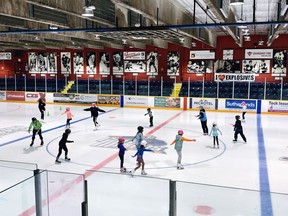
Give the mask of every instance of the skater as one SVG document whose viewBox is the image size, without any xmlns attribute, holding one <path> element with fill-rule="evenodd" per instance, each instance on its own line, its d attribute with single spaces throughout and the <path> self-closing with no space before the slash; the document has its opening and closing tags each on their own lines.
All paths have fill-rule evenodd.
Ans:
<svg viewBox="0 0 288 216">
<path fill-rule="evenodd" d="M 243 129 L 241 124 L 240 117 L 241 116 L 237 115 L 235 117 L 236 120 L 234 126 L 233 124 L 234 128 L 234 132 L 235 130 L 234 136 L 234 140 L 232 141 L 236 142 L 238 137 L 238 134 L 240 134 L 242 138 L 245 143 L 247 142 L 247 140 L 244 134 L 243 133 Z"/>
<path fill-rule="evenodd" d="M 247 111 L 247 106 L 245 101 L 244 100 L 241 104 L 242 108 L 242 121 L 245 122 L 245 115 Z"/>
<path fill-rule="evenodd" d="M 131 176 L 133 176 L 136 170 L 140 168 L 141 165 L 141 175 L 147 175 L 147 172 L 146 174 L 144 167 L 145 169 L 145 163 L 143 157 L 144 151 L 149 151 L 154 153 L 154 151 L 150 149 L 146 149 L 144 145 L 140 145 L 140 148 L 139 148 L 134 156 L 131 157 L 133 157 L 137 156 L 137 165 L 134 169 L 131 174 L 133 175 Z"/>
<path fill-rule="evenodd" d="M 218 125 L 214 122 L 212 125 L 212 127 L 210 133 L 210 137 L 212 134 L 213 138 L 213 148 L 215 148 L 215 142 L 217 143 L 217 147 L 219 150 L 219 142 L 218 138 L 219 132 L 222 136 L 222 133 L 217 126 Z"/>
<path fill-rule="evenodd" d="M 182 153 L 183 141 L 195 142 L 197 140 L 195 139 L 188 139 L 184 137 L 183 136 L 184 133 L 183 130 L 178 130 L 178 135 L 176 135 L 176 137 L 174 141 L 169 145 L 171 145 L 175 144 L 175 146 L 174 147 L 178 155 L 177 164 L 177 169 L 184 169 L 183 165 L 181 163 L 182 157 Z"/>
<path fill-rule="evenodd" d="M 44 112 L 46 109 L 45 108 L 46 104 L 43 99 L 42 101 L 42 98 L 39 98 L 38 101 L 38 108 L 41 114 L 41 120 L 44 120 Z"/>
<path fill-rule="evenodd" d="M 140 147 L 141 143 L 143 139 L 143 134 L 144 128 L 142 126 L 138 126 L 137 129 L 138 130 L 136 134 L 132 139 L 132 143 L 135 139 L 135 144 L 137 151 Z"/>
<path fill-rule="evenodd" d="M 60 164 L 62 162 L 60 161 L 59 160 L 60 155 L 61 157 L 62 151 L 63 149 L 65 152 L 65 161 L 69 161 L 72 159 L 68 158 L 68 149 L 66 145 L 67 141 L 68 143 L 72 143 L 75 141 L 67 140 L 69 135 L 71 132 L 71 130 L 69 129 L 65 129 L 65 131 L 62 136 L 61 140 L 59 142 L 59 147 L 57 156 L 55 162 L 56 164 Z"/>
<path fill-rule="evenodd" d="M 84 109 L 84 111 L 90 111 L 91 113 L 91 117 L 93 117 L 94 127 L 95 125 L 95 131 L 97 128 L 97 126 L 100 126 L 98 122 L 97 121 L 97 117 L 98 119 L 99 112 L 107 112 L 101 109 L 97 106 L 97 102 L 96 102 L 91 104 L 93 105 L 89 108 Z"/>
<path fill-rule="evenodd" d="M 69 107 L 68 106 L 63 114 L 62 112 L 62 116 L 64 114 L 66 114 L 67 118 L 66 123 L 66 128 L 70 128 L 70 121 L 73 119 L 71 118 L 75 116 L 71 113 L 71 111 Z"/>
<path fill-rule="evenodd" d="M 118 153 L 120 160 L 120 172 L 122 172 L 122 173 L 127 171 L 125 167 L 124 166 L 124 159 L 125 151 L 128 150 L 124 147 L 124 143 L 125 139 L 123 137 L 119 137 L 118 139 L 118 143 L 117 147 L 119 148 L 119 153 Z"/>
<path fill-rule="evenodd" d="M 151 109 L 152 108 L 147 108 L 147 113 L 143 115 L 146 115 L 144 116 L 149 115 L 149 119 L 150 125 L 149 127 L 153 127 L 153 115 Z"/>
<path fill-rule="evenodd" d="M 197 119 L 200 119 L 201 124 L 203 132 L 204 135 L 208 135 L 207 119 L 207 117 L 205 109 L 204 110 L 203 106 L 199 106 L 200 112 L 199 110 L 199 115 L 195 116 L 199 118 Z"/>
<path fill-rule="evenodd" d="M 33 117 L 28 129 L 28 133 L 30 133 L 31 129 L 32 128 L 33 128 L 32 135 L 32 141 L 30 145 L 30 147 L 32 147 L 34 143 L 36 133 L 38 134 L 41 141 L 40 145 L 43 146 L 44 142 L 43 141 L 42 132 L 41 127 L 42 129 L 42 123 L 39 121 L 34 117 Z"/>
</svg>

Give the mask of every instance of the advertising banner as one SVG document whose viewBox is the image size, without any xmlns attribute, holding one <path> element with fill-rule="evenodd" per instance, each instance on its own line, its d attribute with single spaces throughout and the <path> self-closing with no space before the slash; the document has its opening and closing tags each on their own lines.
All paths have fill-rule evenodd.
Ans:
<svg viewBox="0 0 288 216">
<path fill-rule="evenodd" d="M 12 58 L 12 53 L 10 52 L 0 52 L 0 60 L 11 60 Z"/>
<path fill-rule="evenodd" d="M 215 110 L 216 108 L 216 100 L 214 99 L 201 99 L 193 98 L 193 99 L 191 98 L 190 108 L 198 108 L 199 106 L 203 106 L 205 110 L 206 109 L 211 110 Z"/>
<path fill-rule="evenodd" d="M 157 107 L 176 108 L 180 108 L 180 98 L 164 97 L 155 97 L 154 100 L 154 106 Z"/>
<path fill-rule="evenodd" d="M 273 55 L 273 49 L 245 49 L 245 59 L 272 59 Z"/>
<path fill-rule="evenodd" d="M 148 106 L 148 98 L 146 97 L 129 96 L 125 96 L 124 99 L 124 106 Z"/>
<path fill-rule="evenodd" d="M 225 109 L 234 109 L 232 110 L 238 109 L 242 109 L 242 102 L 245 102 L 247 107 L 248 112 L 249 110 L 252 111 L 256 111 L 256 109 L 257 101 L 255 100 L 234 100 L 226 99 L 225 102 Z"/>
<path fill-rule="evenodd" d="M 4 91 L 0 91 L 0 100 L 6 100 L 6 92 Z"/>
<path fill-rule="evenodd" d="M 203 50 L 205 51 L 201 50 L 203 51 L 190 51 L 190 59 L 202 59 L 209 60 L 207 59 L 214 60 L 215 58 L 215 52 L 210 52 L 210 50 Z"/>
<path fill-rule="evenodd" d="M 34 102 L 35 102 L 40 98 L 42 98 L 42 100 L 46 101 L 46 93 L 38 92 L 40 93 L 36 92 L 26 92 L 25 95 L 25 101 Z"/>
<path fill-rule="evenodd" d="M 255 80 L 255 75 L 253 74 L 236 74 L 220 73 L 215 73 L 214 76 L 214 81 L 224 82 L 228 81 L 247 82 L 254 82 Z"/>
<path fill-rule="evenodd" d="M 98 104 L 113 105 L 120 105 L 120 96 L 116 96 L 104 95 L 98 95 L 98 99 L 97 102 Z"/>
<path fill-rule="evenodd" d="M 68 94 L 54 93 L 53 96 L 53 102 L 64 102 L 71 103 L 83 103 L 83 104 L 96 102 L 97 100 L 97 95 L 93 95 L 75 94 Z"/>
<path fill-rule="evenodd" d="M 145 60 L 145 51 L 142 51 L 138 52 L 124 52 L 123 57 L 124 60 Z"/>
<path fill-rule="evenodd" d="M 268 112 L 283 112 L 288 113 L 288 102 L 278 101 L 269 101 Z"/>
<path fill-rule="evenodd" d="M 6 94 L 6 99 L 9 100 L 24 101 L 25 101 L 25 93 L 23 92 L 16 92 L 12 91 L 14 92 L 7 91 Z"/>
</svg>

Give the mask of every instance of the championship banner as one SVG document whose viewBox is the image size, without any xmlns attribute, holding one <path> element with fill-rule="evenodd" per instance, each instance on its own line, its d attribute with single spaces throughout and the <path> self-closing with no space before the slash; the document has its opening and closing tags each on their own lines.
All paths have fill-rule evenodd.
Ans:
<svg viewBox="0 0 288 216">
<path fill-rule="evenodd" d="M 145 60 L 145 52 L 143 51 L 139 52 L 124 52 L 123 55 L 123 59 L 126 60 Z"/>
<path fill-rule="evenodd" d="M 11 60 L 12 58 L 12 53 L 10 52 L 0 52 L 0 60 Z"/>
<path fill-rule="evenodd" d="M 71 56 L 70 52 L 61 52 L 61 74 L 70 74 L 71 72 Z"/>
<path fill-rule="evenodd" d="M 230 82 L 234 81 L 241 82 L 254 82 L 255 80 L 255 74 L 237 74 L 219 73 L 215 73 L 214 76 L 214 81 L 223 82 L 231 81 Z"/>
<path fill-rule="evenodd" d="M 272 59 L 273 57 L 273 49 L 245 49 L 245 59 Z"/>
<path fill-rule="evenodd" d="M 210 50 L 204 50 L 200 51 L 190 51 L 190 58 L 188 59 L 204 59 L 209 60 L 207 59 L 214 60 L 215 58 L 215 52 L 210 52 Z"/>
<path fill-rule="evenodd" d="M 280 112 L 284 113 L 282 112 L 288 113 L 288 102 L 278 101 L 269 101 L 268 112 Z"/>
<path fill-rule="evenodd" d="M 74 74 L 84 74 L 84 62 L 83 53 L 81 52 L 74 52 L 73 61 L 74 70 Z"/>
<path fill-rule="evenodd" d="M 116 96 L 104 95 L 98 95 L 98 99 L 97 102 L 98 104 L 109 105 L 120 105 L 120 96 Z"/>
<path fill-rule="evenodd" d="M 123 65 L 123 52 L 113 52 L 113 67 L 112 72 L 113 70 L 113 75 L 123 75 L 124 70 Z"/>
<path fill-rule="evenodd" d="M 100 57 L 99 66 L 100 74 L 105 75 L 109 75 L 110 73 L 110 60 L 109 62 L 110 57 L 110 53 L 108 52 L 100 52 L 99 55 L 100 53 Z"/>
<path fill-rule="evenodd" d="M 96 53 L 94 52 L 87 52 L 86 55 L 86 74 L 96 74 Z"/>
</svg>

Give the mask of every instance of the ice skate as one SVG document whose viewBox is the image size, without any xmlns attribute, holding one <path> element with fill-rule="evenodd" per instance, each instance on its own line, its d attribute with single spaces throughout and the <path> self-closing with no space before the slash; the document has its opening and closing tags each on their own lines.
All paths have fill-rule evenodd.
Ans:
<svg viewBox="0 0 288 216">
<path fill-rule="evenodd" d="M 44 141 L 42 139 L 40 145 L 43 146 L 44 145 Z"/>
<path fill-rule="evenodd" d="M 98 128 L 98 126 L 95 126 L 93 130 L 96 131 Z"/>
<path fill-rule="evenodd" d="M 30 145 L 30 147 L 32 147 L 34 143 L 33 140 Z"/>
<path fill-rule="evenodd" d="M 237 142 L 237 139 L 234 139 L 233 142 Z"/>
<path fill-rule="evenodd" d="M 184 166 L 181 164 L 177 164 L 177 169 L 180 170 L 184 169 Z"/>
<path fill-rule="evenodd" d="M 131 173 L 132 178 L 133 177 L 135 172 L 135 171 L 134 169 Z"/>
<path fill-rule="evenodd" d="M 141 174 L 142 175 L 147 175 L 147 174 L 144 169 L 143 171 L 142 169 Z"/>
<path fill-rule="evenodd" d="M 61 164 L 61 160 L 60 162 L 57 158 L 55 161 L 55 164 Z"/>
<path fill-rule="evenodd" d="M 126 173 L 127 171 L 128 170 L 124 167 L 123 166 L 120 170 L 121 173 Z"/>
<path fill-rule="evenodd" d="M 65 161 L 70 161 L 71 159 L 67 157 L 65 157 Z"/>
</svg>

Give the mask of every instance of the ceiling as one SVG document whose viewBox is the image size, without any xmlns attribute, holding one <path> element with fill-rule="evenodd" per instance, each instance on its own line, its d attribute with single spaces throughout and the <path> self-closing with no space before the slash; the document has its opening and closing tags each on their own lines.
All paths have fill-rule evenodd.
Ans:
<svg viewBox="0 0 288 216">
<path fill-rule="evenodd" d="M 230 6 L 230 0 L 107 0 L 74 0 L 72 5 L 70 1 L 50 0 L 6 0 L 0 2 L 0 50 L 25 49 L 81 49 L 85 48 L 100 49 L 107 47 L 122 49 L 126 46 L 140 48 L 144 48 L 148 45 L 167 48 L 169 42 L 179 44 L 186 47 L 191 47 L 196 40 L 215 47 L 217 36 L 230 35 L 240 46 L 250 35 L 267 35 L 269 45 L 276 39 L 278 34 L 286 34 L 288 30 L 286 23 L 288 19 L 286 0 L 244 0 L 244 5 Z M 95 6 L 94 17 L 85 17 L 81 15 L 84 6 Z"/>
</svg>

